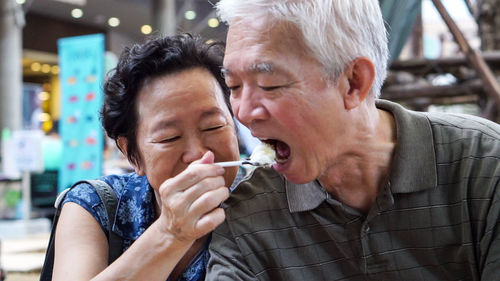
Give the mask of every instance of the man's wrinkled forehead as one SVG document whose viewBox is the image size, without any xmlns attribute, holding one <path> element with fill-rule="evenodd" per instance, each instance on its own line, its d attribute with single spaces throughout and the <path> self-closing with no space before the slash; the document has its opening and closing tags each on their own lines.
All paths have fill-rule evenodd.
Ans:
<svg viewBox="0 0 500 281">
<path fill-rule="evenodd" d="M 301 32 L 294 24 L 286 21 L 271 21 L 266 19 L 254 20 L 256 21 L 242 20 L 235 20 L 229 28 L 227 37 L 226 50 L 226 57 L 233 56 L 240 57 L 244 52 L 253 51 L 257 51 L 261 55 L 268 55 L 273 57 L 285 54 L 290 54 L 297 55 L 301 57 L 308 57 L 312 55 L 309 48 L 305 42 Z"/>
</svg>

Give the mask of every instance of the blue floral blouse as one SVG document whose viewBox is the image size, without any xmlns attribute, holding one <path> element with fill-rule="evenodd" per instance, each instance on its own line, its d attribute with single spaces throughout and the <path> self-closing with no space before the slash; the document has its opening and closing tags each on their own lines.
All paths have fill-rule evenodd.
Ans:
<svg viewBox="0 0 500 281">
<path fill-rule="evenodd" d="M 129 248 L 132 243 L 154 222 L 156 216 L 154 206 L 154 193 L 145 176 L 139 176 L 134 173 L 122 175 L 111 175 L 99 178 L 111 186 L 119 199 L 116 216 L 112 229 L 117 234 L 123 238 L 123 251 Z M 105 208 L 98 194 L 92 186 L 83 182 L 72 188 L 67 194 L 63 202 L 74 202 L 86 209 L 97 221 L 108 238 L 108 220 Z M 209 239 L 207 241 L 200 251 L 191 262 L 186 270 L 178 280 L 187 281 L 204 280 L 206 269 L 209 257 L 208 249 Z"/>
</svg>

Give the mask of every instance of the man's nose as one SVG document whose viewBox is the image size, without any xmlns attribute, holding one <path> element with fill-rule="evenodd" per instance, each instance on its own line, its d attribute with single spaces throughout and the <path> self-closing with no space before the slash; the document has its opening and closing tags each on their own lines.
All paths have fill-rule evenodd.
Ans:
<svg viewBox="0 0 500 281">
<path fill-rule="evenodd" d="M 182 158 L 183 162 L 189 164 L 194 161 L 200 159 L 208 150 L 204 145 L 202 141 L 199 137 L 193 137 L 195 136 L 188 138 L 186 144 L 184 152 L 182 156 Z"/>
<path fill-rule="evenodd" d="M 257 92 L 247 88 L 242 91 L 241 95 L 235 98 L 231 97 L 231 104 L 235 115 L 238 120 L 245 125 L 248 126 L 254 122 L 260 120 L 264 120 L 268 118 L 269 114 L 262 102 L 263 102 L 262 96 Z"/>
</svg>

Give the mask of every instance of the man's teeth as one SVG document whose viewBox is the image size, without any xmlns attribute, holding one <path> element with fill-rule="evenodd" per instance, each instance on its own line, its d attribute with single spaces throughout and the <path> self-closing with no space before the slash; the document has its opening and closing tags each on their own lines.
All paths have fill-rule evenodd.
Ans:
<svg viewBox="0 0 500 281">
<path fill-rule="evenodd" d="M 276 158 L 276 162 L 282 164 L 287 162 L 288 160 L 288 158 L 284 159 L 285 158 Z"/>
</svg>

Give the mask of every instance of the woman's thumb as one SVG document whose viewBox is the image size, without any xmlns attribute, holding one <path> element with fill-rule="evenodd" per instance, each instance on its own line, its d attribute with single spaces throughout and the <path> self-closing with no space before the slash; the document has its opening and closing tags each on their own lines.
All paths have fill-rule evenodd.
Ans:
<svg viewBox="0 0 500 281">
<path fill-rule="evenodd" d="M 192 164 L 209 164 L 214 163 L 214 159 L 215 157 L 212 151 L 207 151 L 200 159 L 192 162 Z"/>
</svg>

